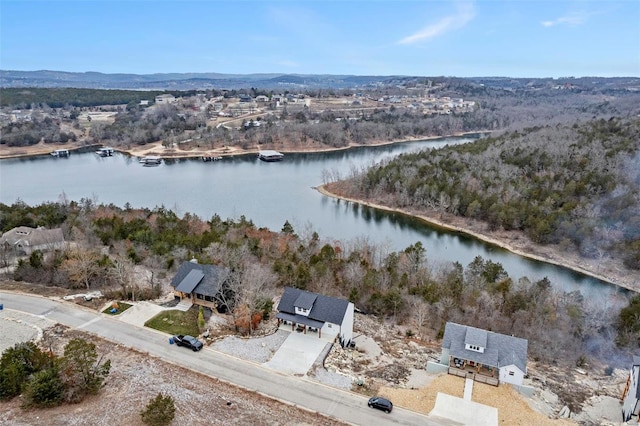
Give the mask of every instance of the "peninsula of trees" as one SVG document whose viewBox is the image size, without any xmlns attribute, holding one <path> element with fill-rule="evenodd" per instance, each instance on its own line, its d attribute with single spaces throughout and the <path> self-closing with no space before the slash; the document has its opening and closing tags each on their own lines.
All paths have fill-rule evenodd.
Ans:
<svg viewBox="0 0 640 426">
<path fill-rule="evenodd" d="M 499 229 L 520 231 L 536 244 L 557 246 L 563 251 L 574 251 L 588 259 L 619 259 L 630 274 L 635 274 L 640 268 L 640 120 L 609 118 L 571 125 L 539 126 L 483 139 L 472 143 L 412 154 L 407 154 L 355 174 L 349 179 L 327 185 L 330 191 L 345 197 L 359 199 L 428 216 L 447 214 L 484 222 L 488 231 Z"/>
</svg>

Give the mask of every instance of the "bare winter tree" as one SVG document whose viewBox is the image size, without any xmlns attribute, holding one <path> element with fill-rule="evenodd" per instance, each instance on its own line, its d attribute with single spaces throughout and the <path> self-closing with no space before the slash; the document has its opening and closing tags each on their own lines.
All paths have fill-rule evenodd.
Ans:
<svg viewBox="0 0 640 426">
<path fill-rule="evenodd" d="M 70 252 L 68 257 L 62 264 L 61 268 L 68 274 L 70 281 L 79 286 L 83 286 L 87 289 L 90 289 L 91 282 L 98 272 L 100 268 L 98 264 L 99 256 L 96 250 L 77 248 Z"/>
<path fill-rule="evenodd" d="M 242 304 L 246 306 L 249 317 L 249 335 L 252 331 L 252 321 L 253 315 L 259 313 L 260 309 L 264 303 L 266 299 L 272 299 L 274 292 L 274 286 L 277 280 L 277 276 L 265 265 L 257 263 L 252 263 L 247 266 L 243 275 L 243 284 L 241 287 L 241 293 L 239 297 Z"/>
<path fill-rule="evenodd" d="M 137 287 L 132 281 L 134 268 L 133 262 L 127 258 L 117 257 L 113 262 L 113 267 L 109 269 L 109 276 L 122 287 L 122 292 L 124 297 L 127 297 L 129 292 L 131 292 L 131 296 L 134 301 Z"/>
</svg>

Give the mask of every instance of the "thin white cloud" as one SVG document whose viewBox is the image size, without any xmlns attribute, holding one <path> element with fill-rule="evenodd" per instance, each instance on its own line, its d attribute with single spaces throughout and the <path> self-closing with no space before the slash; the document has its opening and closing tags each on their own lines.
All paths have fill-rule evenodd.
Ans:
<svg viewBox="0 0 640 426">
<path fill-rule="evenodd" d="M 588 14 L 584 12 L 576 12 L 563 16 L 553 20 L 542 21 L 541 25 L 545 27 L 551 27 L 559 25 L 563 25 L 576 26 L 584 24 L 587 20 Z"/>
<path fill-rule="evenodd" d="M 444 17 L 435 23 L 427 26 L 413 34 L 398 41 L 398 44 L 412 44 L 422 42 L 426 42 L 434 38 L 442 35 L 453 30 L 462 28 L 472 20 L 475 16 L 475 11 L 472 3 L 463 3 L 458 5 L 456 14 Z"/>
</svg>

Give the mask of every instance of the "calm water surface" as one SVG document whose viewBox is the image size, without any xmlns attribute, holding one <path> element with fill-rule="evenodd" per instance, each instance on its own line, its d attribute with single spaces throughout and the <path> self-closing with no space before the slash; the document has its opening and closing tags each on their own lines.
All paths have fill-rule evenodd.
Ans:
<svg viewBox="0 0 640 426">
<path fill-rule="evenodd" d="M 407 152 L 473 141 L 469 138 L 445 138 L 440 140 L 421 141 L 377 147 L 370 147 L 330 153 L 287 155 L 284 161 L 276 163 L 261 162 L 253 155 L 206 163 L 196 159 L 171 161 L 156 167 L 144 167 L 134 158 L 118 154 L 113 157 L 102 158 L 93 153 L 73 154 L 68 158 L 41 157 L 0 161 L 0 203 L 11 204 L 19 199 L 31 205 L 59 200 L 63 193 L 70 200 L 93 198 L 98 202 L 151 208 L 163 205 L 182 215 L 187 212 L 194 213 L 206 220 L 216 213 L 223 218 L 238 218 L 243 215 L 259 226 L 279 231 L 287 219 L 297 232 L 317 231 L 321 238 L 339 240 L 346 244 L 364 239 L 389 251 L 401 250 L 418 241 L 422 242 L 432 263 L 457 261 L 466 266 L 477 255 L 501 263 L 514 280 L 526 276 L 533 280 L 548 277 L 556 288 L 568 291 L 579 290 L 587 297 L 597 303 L 619 303 L 623 293 L 613 286 L 557 266 L 530 260 L 477 240 L 431 227 L 415 219 L 380 211 L 324 196 L 312 188 L 323 183 L 323 177 L 328 174 L 346 177 L 353 171 Z"/>
</svg>

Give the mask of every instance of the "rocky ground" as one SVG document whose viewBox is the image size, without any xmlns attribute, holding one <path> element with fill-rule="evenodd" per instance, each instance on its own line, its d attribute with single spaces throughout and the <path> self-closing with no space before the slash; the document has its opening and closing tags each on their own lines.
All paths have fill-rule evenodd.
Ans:
<svg viewBox="0 0 640 426">
<path fill-rule="evenodd" d="M 357 345 L 355 349 L 345 351 L 334 347 L 325 361 L 323 369 L 330 373 L 351 377 L 354 391 L 370 395 L 379 394 L 388 397 L 397 405 L 427 414 L 432 410 L 437 392 L 442 392 L 459 397 L 463 396 L 464 382 L 462 378 L 446 375 L 431 376 L 424 371 L 428 360 L 439 361 L 440 350 L 439 343 L 406 337 L 406 328 L 381 321 L 371 316 L 356 315 L 355 332 Z M 614 425 L 620 422 L 620 399 L 627 377 L 627 370 L 614 370 L 611 375 L 604 375 L 604 366 L 578 369 L 551 367 L 530 362 L 525 385 L 533 387 L 533 397 L 527 398 L 509 386 L 494 387 L 482 384 L 474 384 L 473 401 L 498 408 L 499 424 L 512 425 L 559 425 L 572 424 L 597 425 Z"/>
<path fill-rule="evenodd" d="M 102 394 L 78 405 L 23 412 L 19 407 L 19 400 L 0 404 L 0 424 L 110 424 L 117 423 L 140 424 L 138 412 L 149 400 L 160 392 L 170 393 L 176 400 L 178 419 L 194 424 L 211 424 L 212 417 L 228 424 L 337 424 L 330 420 L 243 390 L 102 340 L 90 337 L 112 361 L 112 373 Z M 433 376 L 425 372 L 427 360 L 439 360 L 439 342 L 407 336 L 407 328 L 383 321 L 375 317 L 357 314 L 355 318 L 355 348 L 344 350 L 335 344 L 324 361 L 320 359 L 307 375 L 309 379 L 328 385 L 368 395 L 379 394 L 389 397 L 396 405 L 427 414 L 432 408 L 438 391 L 462 397 L 464 379 L 446 375 Z M 533 398 L 526 398 L 508 386 L 495 387 L 478 384 L 474 386 L 473 400 L 498 408 L 500 424 L 511 425 L 619 424 L 620 398 L 627 376 L 625 370 L 614 370 L 611 375 L 605 375 L 603 366 L 563 369 L 529 362 L 526 384 L 534 388 Z M 214 314 L 208 321 L 210 336 L 206 340 L 210 348 L 256 362 L 267 362 L 286 338 L 286 332 L 278 331 L 275 319 L 262 324 L 250 339 L 233 336 L 227 317 Z M 5 335 L 19 329 L 25 338 L 45 339 L 53 337 L 59 347 L 76 332 L 45 324 L 27 325 L 19 318 L 8 319 L 3 316 L 0 320 L 0 332 Z M 65 295 L 63 290 L 5 281 L 0 287 L 58 297 Z M 85 301 L 80 298 L 75 302 L 99 309 L 105 304 L 104 300 Z"/>
<path fill-rule="evenodd" d="M 104 388 L 99 395 L 90 397 L 78 405 L 69 405 L 43 410 L 24 410 L 20 408 L 20 397 L 8 402 L 0 402 L 0 425 L 112 425 L 117 424 L 142 425 L 139 413 L 153 397 L 160 393 L 171 395 L 175 401 L 176 411 L 175 424 L 200 425 L 222 424 L 235 425 L 336 425 L 343 424 L 334 420 L 260 395 L 197 373 L 78 331 L 68 330 L 60 325 L 47 330 L 43 339 L 54 343 L 54 349 L 59 352 L 70 338 L 81 337 L 97 344 L 98 352 L 111 361 L 111 371 Z"/>
</svg>

